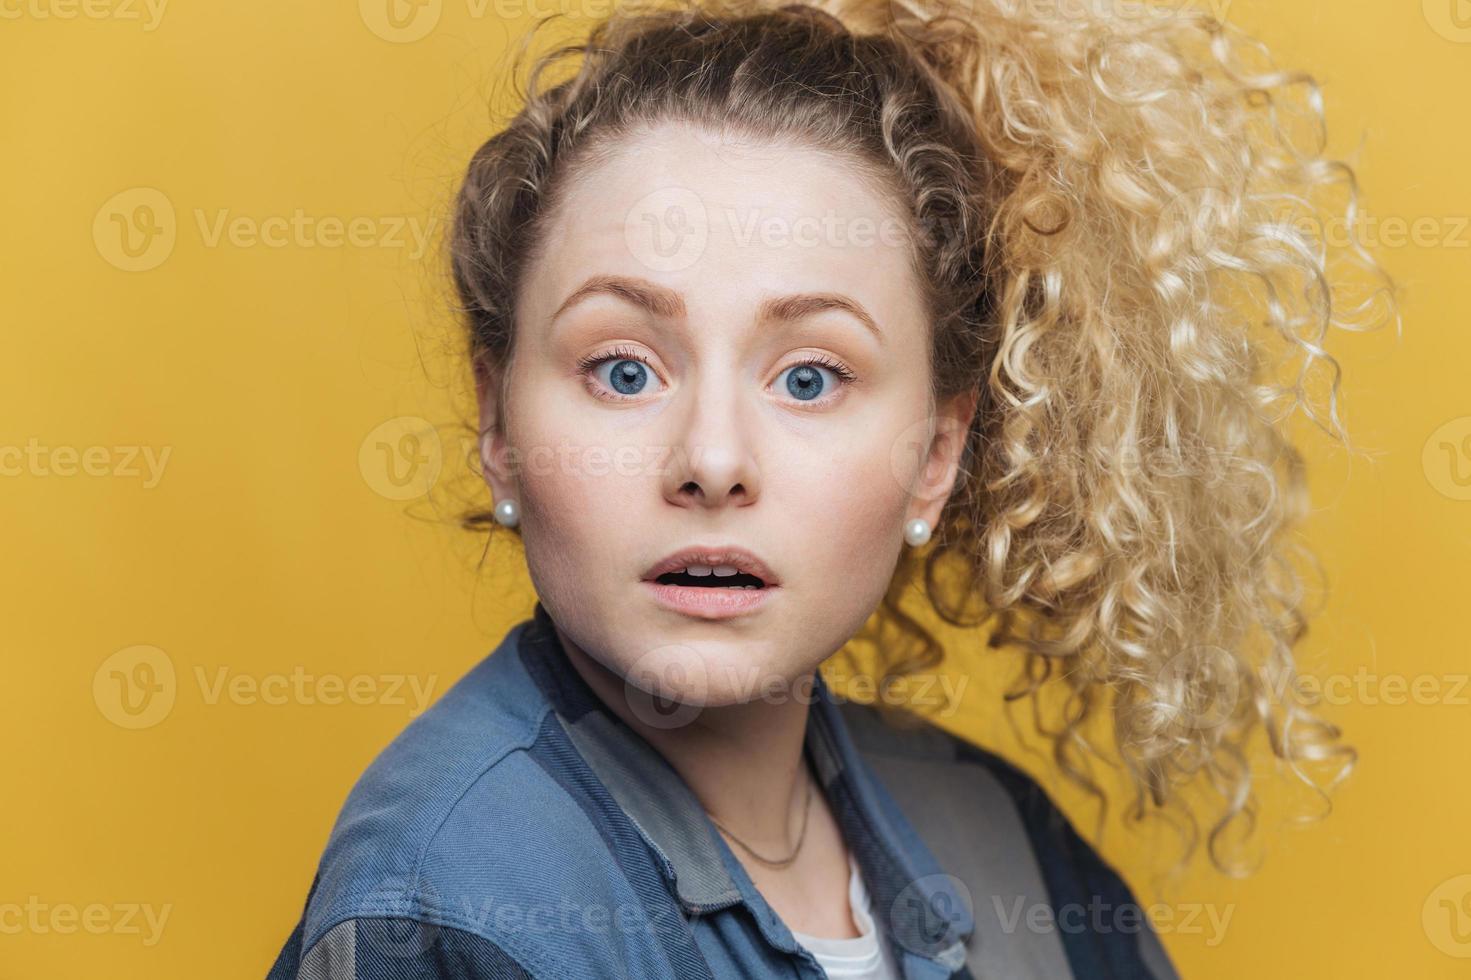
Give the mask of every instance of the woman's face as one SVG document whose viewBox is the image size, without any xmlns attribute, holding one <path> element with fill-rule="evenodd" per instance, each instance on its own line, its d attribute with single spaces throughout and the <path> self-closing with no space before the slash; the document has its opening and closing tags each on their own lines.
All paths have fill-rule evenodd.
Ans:
<svg viewBox="0 0 1471 980">
<path fill-rule="evenodd" d="M 897 211 L 832 157 L 812 150 L 723 142 L 706 131 L 673 125 L 657 128 L 582 171 L 550 223 L 545 258 L 528 269 L 518 300 L 516 352 L 505 376 L 509 415 L 504 433 L 492 431 L 494 400 L 487 384 L 481 387 L 482 456 L 495 498 L 518 500 L 526 558 L 537 594 L 565 636 L 603 665 L 646 691 L 707 707 L 783 696 L 858 631 L 880 603 L 896 567 L 907 519 L 921 516 L 934 525 L 952 485 L 974 399 L 957 399 L 928 413 L 929 341 L 920 292 Z M 776 582 L 756 591 L 659 586 L 645 579 L 662 560 L 689 547 L 740 548 L 760 558 Z"/>
</svg>

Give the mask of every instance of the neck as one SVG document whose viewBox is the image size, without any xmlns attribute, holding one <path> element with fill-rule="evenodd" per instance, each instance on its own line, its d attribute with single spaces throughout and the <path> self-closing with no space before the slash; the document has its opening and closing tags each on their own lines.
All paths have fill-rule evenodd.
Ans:
<svg viewBox="0 0 1471 980">
<path fill-rule="evenodd" d="M 706 811 L 748 845 L 771 857 L 789 855 L 801 826 L 807 799 L 807 779 L 803 751 L 809 708 L 806 699 L 794 697 L 701 708 L 690 722 L 668 730 L 651 726 L 639 719 L 625 701 L 625 679 L 577 647 L 558 627 L 556 633 L 571 663 L 602 703 L 659 752 L 686 783 Z"/>
</svg>

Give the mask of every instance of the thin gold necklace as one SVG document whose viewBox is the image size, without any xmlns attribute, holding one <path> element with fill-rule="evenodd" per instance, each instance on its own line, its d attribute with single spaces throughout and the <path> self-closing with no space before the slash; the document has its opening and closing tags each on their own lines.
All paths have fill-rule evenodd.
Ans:
<svg viewBox="0 0 1471 980">
<path fill-rule="evenodd" d="M 811 808 L 813 780 L 809 775 L 806 781 L 807 789 L 801 825 L 795 846 L 788 857 L 781 859 L 772 859 L 761 855 L 740 839 L 711 815 L 707 814 L 711 822 L 754 858 L 762 863 L 772 867 L 784 867 L 790 865 L 795 859 L 802 845 L 808 821 L 808 814 Z"/>
</svg>

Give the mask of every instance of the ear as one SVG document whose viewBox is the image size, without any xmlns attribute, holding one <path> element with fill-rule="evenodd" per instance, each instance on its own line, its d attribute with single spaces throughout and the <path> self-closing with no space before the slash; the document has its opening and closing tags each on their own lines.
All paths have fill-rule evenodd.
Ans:
<svg viewBox="0 0 1471 980">
<path fill-rule="evenodd" d="M 475 365 L 476 393 L 478 408 L 478 449 L 482 475 L 490 489 L 496 502 L 506 499 L 517 499 L 518 492 L 514 478 L 514 468 L 509 460 L 510 450 L 504 432 L 503 420 L 497 416 L 498 386 L 502 381 L 488 367 L 477 361 Z"/>
<path fill-rule="evenodd" d="M 934 436 L 930 440 L 921 471 L 917 479 L 906 520 L 918 517 L 935 527 L 959 477 L 966 442 L 978 403 L 979 388 L 957 394 L 937 405 Z"/>
</svg>

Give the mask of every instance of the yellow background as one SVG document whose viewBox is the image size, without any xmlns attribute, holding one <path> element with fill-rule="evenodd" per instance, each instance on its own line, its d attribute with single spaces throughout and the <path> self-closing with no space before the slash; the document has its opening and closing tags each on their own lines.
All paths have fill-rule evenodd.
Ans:
<svg viewBox="0 0 1471 980">
<path fill-rule="evenodd" d="M 393 234 L 393 223 L 438 221 L 468 155 L 489 133 L 483 95 L 532 3 L 444 0 L 424 37 L 396 36 L 375 2 L 168 4 L 157 21 L 139 1 L 4 0 L 0 30 L 4 322 L 0 383 L 0 447 L 36 447 L 37 459 L 0 478 L 4 678 L 0 693 L 6 788 L 0 812 L 0 905 L 99 906 L 115 926 L 129 903 L 169 909 L 158 942 L 120 928 L 0 932 L 0 977 L 262 977 L 297 918 L 331 822 L 353 780 L 410 716 L 404 690 L 357 688 L 359 703 L 322 704 L 330 689 L 267 704 L 248 685 L 298 672 L 363 685 L 406 674 L 441 693 L 531 609 L 519 555 L 497 547 L 476 581 L 477 539 L 440 521 L 477 488 L 465 480 L 462 371 L 444 355 L 454 326 L 445 311 L 437 255 Z M 1180 928 L 1162 937 L 1185 977 L 1471 975 L 1471 714 L 1466 637 L 1471 461 L 1471 340 L 1464 321 L 1471 260 L 1464 95 L 1471 90 L 1471 30 L 1452 2 L 1222 2 L 1229 20 L 1263 36 L 1287 65 L 1310 68 L 1324 82 L 1334 152 L 1354 154 L 1369 211 L 1383 219 L 1431 218 L 1437 239 L 1406 244 L 1387 233 L 1374 252 L 1407 286 L 1406 332 L 1332 338 L 1346 369 L 1347 423 L 1376 459 L 1350 461 L 1308 437 L 1317 511 L 1308 532 L 1332 573 L 1333 595 L 1305 645 L 1303 663 L 1319 671 L 1433 678 L 1442 696 L 1397 705 L 1389 688 L 1330 709 L 1363 756 L 1329 820 L 1300 830 L 1266 826 L 1266 867 L 1246 881 L 1227 881 L 1198 861 L 1168 901 L 1230 910 L 1224 941 Z M 1036 772 L 1086 830 L 1094 812 L 1010 736 L 983 690 L 1000 689 L 999 662 L 974 652 L 976 637 L 953 636 L 956 669 L 976 672 L 964 712 L 946 723 Z M 298 211 L 315 221 L 360 219 L 355 245 L 288 235 L 285 245 L 210 237 L 221 217 L 267 233 Z M 1146 903 L 1160 900 L 1155 837 L 1110 830 L 1102 848 Z M 147 225 L 160 197 L 175 214 L 151 217 L 173 240 L 166 255 L 122 253 L 116 216 Z M 118 677 L 160 685 L 151 719 L 118 702 Z M 407 489 L 383 468 L 381 446 L 427 459 Z M 157 481 L 127 447 L 170 453 Z M 1461 904 L 1461 940 L 1442 901 Z M 1303 797 L 1283 789 L 1265 792 L 1274 805 Z M 400 501 L 435 478 L 435 495 Z"/>
</svg>

